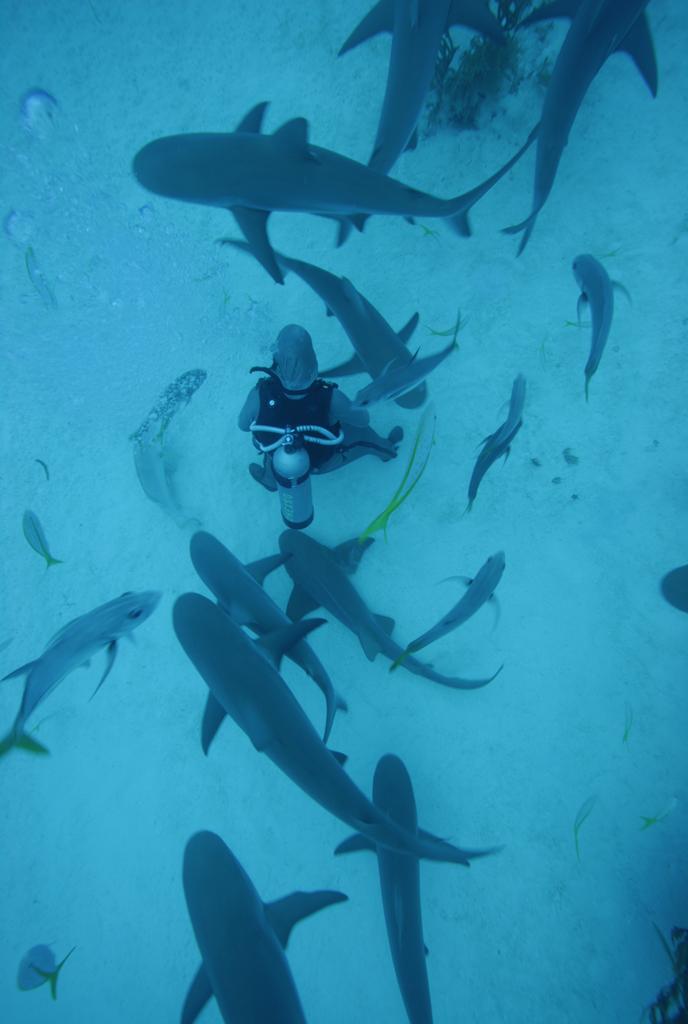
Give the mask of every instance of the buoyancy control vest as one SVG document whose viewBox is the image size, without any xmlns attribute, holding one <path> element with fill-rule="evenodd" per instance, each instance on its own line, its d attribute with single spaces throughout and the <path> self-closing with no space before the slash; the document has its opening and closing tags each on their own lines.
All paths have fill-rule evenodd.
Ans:
<svg viewBox="0 0 688 1024">
<path fill-rule="evenodd" d="M 258 425 L 283 427 L 309 425 L 321 426 L 335 433 L 339 430 L 339 423 L 332 423 L 330 413 L 333 392 L 337 385 L 318 378 L 307 389 L 297 392 L 298 397 L 290 398 L 276 374 L 258 380 L 259 410 L 255 420 Z M 306 443 L 312 469 L 316 469 L 332 456 L 332 447 Z M 253 435 L 254 439 L 265 445 L 274 444 L 275 436 L 269 433 L 257 431 Z"/>
</svg>

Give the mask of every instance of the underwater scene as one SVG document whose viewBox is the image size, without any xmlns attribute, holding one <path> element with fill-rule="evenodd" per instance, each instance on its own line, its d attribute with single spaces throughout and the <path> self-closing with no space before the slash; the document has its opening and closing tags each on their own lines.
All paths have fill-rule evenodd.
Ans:
<svg viewBox="0 0 688 1024">
<path fill-rule="evenodd" d="M 0 330 L 2 612 L 0 630 L 0 1024 L 297 1023 L 640 1024 L 688 1022 L 688 588 L 687 509 L 688 11 L 684 0 L 323 0 L 184 0 L 2 0 Z"/>
</svg>

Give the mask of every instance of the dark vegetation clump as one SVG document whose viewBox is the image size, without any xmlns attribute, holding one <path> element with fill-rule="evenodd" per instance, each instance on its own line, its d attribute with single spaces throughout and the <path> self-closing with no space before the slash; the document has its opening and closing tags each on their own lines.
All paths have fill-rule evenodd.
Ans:
<svg viewBox="0 0 688 1024">
<path fill-rule="evenodd" d="M 501 45 L 481 36 L 473 36 L 467 48 L 462 50 L 453 41 L 449 31 L 442 40 L 435 69 L 429 113 L 429 123 L 431 130 L 442 123 L 461 129 L 478 128 L 479 117 L 485 102 L 494 101 L 503 95 L 516 93 L 525 79 L 534 78 L 542 88 L 548 83 L 550 70 L 547 58 L 535 68 L 524 67 L 523 47 L 516 34 L 516 26 L 535 5 L 533 0 L 489 0 L 489 6 L 505 33 L 507 39 Z"/>
<path fill-rule="evenodd" d="M 660 991 L 652 1005 L 648 1007 L 643 1019 L 649 1020 L 650 1024 L 688 1024 L 688 930 L 674 926 L 671 932 L 671 947 L 661 932 L 657 929 L 660 939 L 671 962 L 674 975 L 673 980 Z"/>
</svg>

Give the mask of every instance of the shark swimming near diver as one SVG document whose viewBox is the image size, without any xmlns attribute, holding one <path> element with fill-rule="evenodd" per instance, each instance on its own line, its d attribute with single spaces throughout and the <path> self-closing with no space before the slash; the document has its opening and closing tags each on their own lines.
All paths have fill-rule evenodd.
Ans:
<svg viewBox="0 0 688 1024">
<path fill-rule="evenodd" d="M 380 811 L 353 782 L 331 751 L 325 746 L 278 671 L 283 653 L 326 620 L 306 620 L 266 635 L 254 641 L 218 606 L 199 594 L 185 593 L 178 598 L 173 608 L 173 625 L 176 636 L 187 656 L 221 705 L 248 737 L 256 750 L 264 754 L 307 795 L 334 816 L 379 844 L 423 858 L 468 866 L 472 859 L 496 852 L 499 848 L 476 850 L 463 849 L 421 830 L 414 834 L 408 832 Z"/>
<path fill-rule="evenodd" d="M 466 27 L 499 43 L 505 40 L 504 31 L 484 0 L 379 0 L 348 38 L 339 51 L 340 56 L 367 40 L 383 32 L 392 32 L 392 43 L 385 94 L 373 150 L 368 166 L 387 174 L 402 152 L 417 146 L 417 125 L 434 77 L 441 40 L 451 27 Z"/>
<path fill-rule="evenodd" d="M 535 129 L 522 147 L 491 177 L 466 193 L 444 200 L 404 184 L 339 153 L 313 145 L 309 139 L 309 126 L 305 118 L 294 118 L 269 135 L 261 131 L 267 103 L 263 102 L 251 109 L 232 133 L 190 133 L 159 138 L 145 145 L 133 158 L 132 172 L 141 185 L 154 194 L 183 201 L 228 209 L 234 216 L 254 256 L 279 284 L 284 278 L 268 238 L 267 221 L 273 211 L 307 212 L 335 219 L 344 231 L 352 225 L 361 230 L 367 217 L 374 214 L 398 215 L 412 220 L 416 217 L 442 218 L 461 235 L 470 234 L 468 212 L 518 161 L 535 138 Z"/>
<path fill-rule="evenodd" d="M 289 625 L 291 621 L 261 586 L 266 575 L 284 562 L 284 556 L 277 555 L 244 565 L 218 540 L 208 532 L 198 531 L 190 541 L 190 553 L 192 562 L 199 576 L 215 596 L 219 604 L 237 624 L 246 625 L 259 635 L 271 632 Z M 300 666 L 314 681 L 325 697 L 327 709 L 323 741 L 327 743 L 337 709 L 346 710 L 346 701 L 336 692 L 329 675 L 305 637 L 285 651 L 285 656 Z M 226 712 L 209 691 L 203 718 L 202 735 L 202 748 L 206 755 Z"/>
<path fill-rule="evenodd" d="M 551 18 L 570 17 L 572 22 L 555 62 L 546 92 L 537 136 L 536 157 L 532 211 L 524 221 L 503 229 L 506 234 L 523 233 L 518 252 L 519 256 L 529 240 L 537 218 L 551 192 L 558 167 L 579 109 L 592 82 L 606 61 L 613 53 L 624 51 L 630 55 L 654 97 L 657 92 L 657 69 L 653 43 L 645 12 L 649 0 L 554 0 L 539 7 L 520 22 L 520 28 Z"/>
<path fill-rule="evenodd" d="M 381 894 L 389 946 L 396 975 L 410 1024 L 432 1024 L 432 1010 L 426 963 L 427 950 L 424 942 L 420 895 L 420 879 L 419 862 L 417 858 L 380 847 L 363 835 L 357 834 L 341 842 L 334 851 L 338 854 L 368 849 L 377 855 Z M 375 771 L 373 785 L 373 801 L 376 806 L 408 831 L 417 831 L 417 813 L 412 783 L 404 763 L 397 756 L 388 754 L 379 760 Z"/>
<path fill-rule="evenodd" d="M 325 907 L 347 900 L 347 895 L 337 891 L 296 892 L 270 903 L 263 902 L 244 868 L 219 836 L 209 831 L 201 831 L 192 836 L 186 844 L 183 861 L 183 887 L 190 919 L 202 959 L 185 999 L 180 1024 L 193 1024 L 214 995 L 225 1024 L 269 1024 L 305 1024 L 306 1019 L 286 957 L 285 950 L 293 925 Z"/>
</svg>

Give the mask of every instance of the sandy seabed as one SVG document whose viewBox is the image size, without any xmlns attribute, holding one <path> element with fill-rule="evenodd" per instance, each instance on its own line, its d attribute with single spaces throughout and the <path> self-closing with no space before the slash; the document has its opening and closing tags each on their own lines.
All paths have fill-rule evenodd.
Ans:
<svg viewBox="0 0 688 1024">
<path fill-rule="evenodd" d="M 253 260 L 212 244 L 239 231 L 225 211 L 171 202 L 145 194 L 129 171 L 134 153 L 152 138 L 181 131 L 231 131 L 254 103 L 270 99 L 265 131 L 304 115 L 314 143 L 367 161 L 384 91 L 389 42 L 381 37 L 337 60 L 336 52 L 368 4 L 189 3 L 5 2 L 0 105 L 2 173 L 1 501 L 2 600 L 0 672 L 37 657 L 63 623 L 127 590 L 160 589 L 162 605 L 120 653 L 108 683 L 90 703 L 105 655 L 67 678 L 32 719 L 50 759 L 13 751 L 0 765 L 0 1018 L 4 1024 L 175 1021 L 199 959 L 180 886 L 183 844 L 199 828 L 215 829 L 237 854 L 266 900 L 296 889 L 341 888 L 351 899 L 298 927 L 287 954 L 309 1021 L 404 1021 L 405 1016 L 387 949 L 376 868 L 370 857 L 334 859 L 332 850 L 349 831 L 299 791 L 228 722 L 206 760 L 198 743 L 204 688 L 173 636 L 170 607 L 181 592 L 202 588 L 187 557 L 189 535 L 144 496 L 135 475 L 129 438 L 169 382 L 188 369 L 203 368 L 208 380 L 170 427 L 182 503 L 244 562 L 275 552 L 281 526 L 276 500 L 247 477 L 250 443 L 235 427 L 238 410 L 281 325 L 295 320 L 311 331 L 323 366 L 346 359 L 351 346 L 299 278 L 278 287 Z M 443 576 L 474 573 L 495 550 L 507 553 L 497 627 L 487 611 L 438 644 L 432 658 L 437 670 L 471 676 L 505 669 L 484 691 L 458 693 L 365 658 L 355 638 L 334 620 L 311 638 L 350 709 L 336 719 L 332 743 L 349 754 L 348 772 L 367 793 L 378 757 L 393 750 L 410 769 L 422 826 L 467 846 L 506 844 L 502 853 L 465 868 L 428 863 L 422 866 L 424 928 L 436 1022 L 633 1022 L 671 973 L 655 932 L 687 921 L 686 618 L 662 602 L 657 581 L 686 559 L 686 148 L 688 20 L 682 0 L 652 0 L 648 9 L 661 77 L 654 101 L 627 56 L 611 58 L 593 83 L 572 131 L 554 189 L 523 256 L 499 228 L 523 219 L 530 209 L 534 157 L 530 154 L 475 208 L 470 241 L 379 216 L 337 250 L 332 223 L 304 215 L 274 214 L 269 229 L 274 248 L 347 276 L 397 329 L 418 309 L 417 343 L 429 352 L 462 310 L 461 349 L 429 383 L 437 414 L 437 443 L 422 481 L 362 561 L 355 582 L 371 607 L 397 619 L 396 637 L 408 640 L 434 623 L 456 597 Z M 438 131 L 398 161 L 393 176 L 437 195 L 450 197 L 482 181 L 515 151 L 537 119 L 542 93 L 531 82 L 484 109 L 479 131 Z M 332 545 L 357 534 L 386 505 L 403 472 L 420 412 L 390 405 L 375 411 L 380 432 L 400 422 L 407 436 L 396 463 L 368 459 L 314 482 L 316 539 Z M 633 299 L 619 297 L 608 346 L 585 403 L 582 380 L 590 332 L 572 327 L 578 294 L 570 263 L 581 251 L 596 254 Z M 517 372 L 529 384 L 524 422 L 508 462 L 487 474 L 471 515 L 462 515 L 477 444 L 497 426 Z M 26 949 L 47 941 L 59 958 L 76 945 L 52 1005 L 47 990 L 18 992 L 15 972 Z M 39 86 L 58 99 L 54 119 L 27 133 L 19 114 L 22 95 Z M 47 570 L 21 534 L 24 509 L 37 513 L 60 565 Z M 324 719 L 321 696 L 290 663 L 284 675 L 318 728 Z M 22 682 L 14 679 L 0 689 L 2 732 L 16 713 Z M 580 832 L 580 860 L 574 848 L 573 819 L 591 795 L 597 802 Z M 290 587 L 282 570 L 267 580 L 268 591 L 284 606 Z M 26 274 L 28 246 L 56 304 Z M 674 811 L 645 831 L 640 817 Z M 350 395 L 365 382 L 361 376 L 341 382 Z M 562 26 L 543 43 L 555 54 Z M 211 1005 L 202 1020 L 221 1019 Z"/>
</svg>

